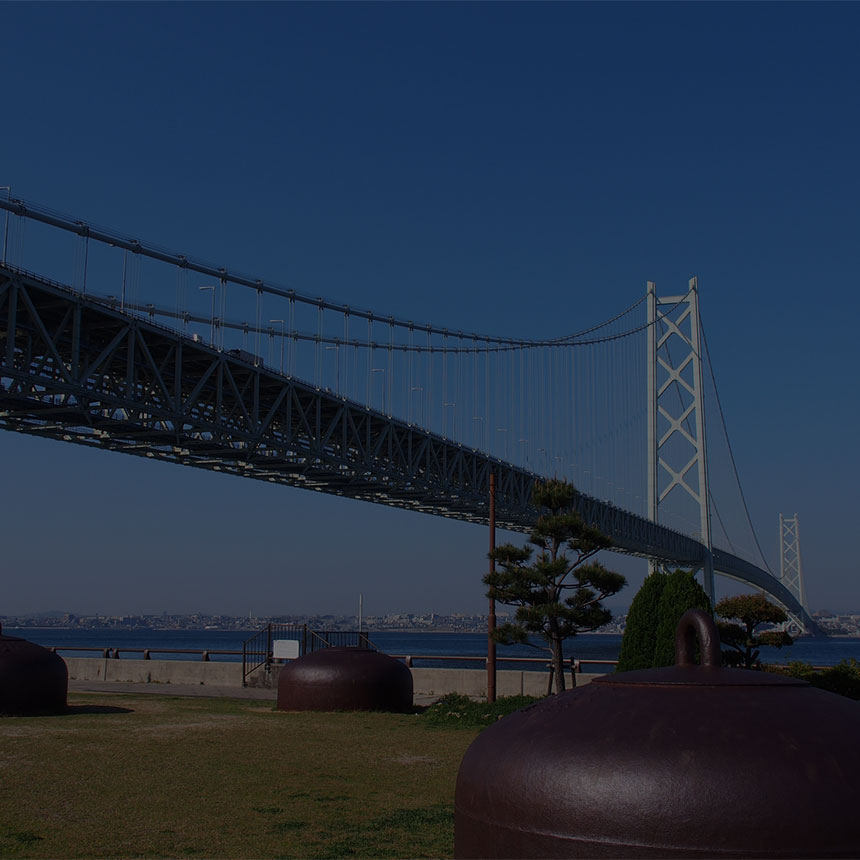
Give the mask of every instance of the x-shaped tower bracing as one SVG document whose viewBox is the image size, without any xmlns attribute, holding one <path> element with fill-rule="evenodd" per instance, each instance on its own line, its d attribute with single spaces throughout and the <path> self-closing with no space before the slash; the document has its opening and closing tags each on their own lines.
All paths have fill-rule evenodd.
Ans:
<svg viewBox="0 0 860 860">
<path fill-rule="evenodd" d="M 808 606 L 803 581 L 800 551 L 799 526 L 799 518 L 796 513 L 791 517 L 787 517 L 780 513 L 780 581 L 797 599 L 800 604 L 808 611 Z"/>
<path fill-rule="evenodd" d="M 698 507 L 700 526 L 699 538 L 708 550 L 703 563 L 705 589 L 710 599 L 714 600 L 713 563 L 709 508 L 702 367 L 697 280 L 689 280 L 689 291 L 685 296 L 657 297 L 655 284 L 648 281 L 648 390 L 649 396 L 648 435 L 649 462 L 648 477 L 648 516 L 656 522 L 660 520 L 660 506 L 674 490 L 685 495 Z"/>
</svg>

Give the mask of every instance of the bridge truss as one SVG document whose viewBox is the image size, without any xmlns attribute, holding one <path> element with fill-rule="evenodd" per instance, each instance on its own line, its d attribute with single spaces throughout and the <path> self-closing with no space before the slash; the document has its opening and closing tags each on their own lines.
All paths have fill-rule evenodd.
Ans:
<svg viewBox="0 0 860 860">
<path fill-rule="evenodd" d="M 502 528 L 527 533 L 537 514 L 531 504 L 532 486 L 541 476 L 323 389 L 179 334 L 171 329 L 24 270 L 0 265 L 0 428 L 468 521 L 487 524 L 490 474 L 496 475 L 496 522 Z M 576 502 L 581 516 L 612 538 L 614 550 L 671 564 L 701 566 L 708 550 L 691 537 L 581 493 Z M 766 572 L 736 556 L 714 550 L 714 569 L 768 591 L 809 630 L 816 626 L 790 591 Z"/>
</svg>

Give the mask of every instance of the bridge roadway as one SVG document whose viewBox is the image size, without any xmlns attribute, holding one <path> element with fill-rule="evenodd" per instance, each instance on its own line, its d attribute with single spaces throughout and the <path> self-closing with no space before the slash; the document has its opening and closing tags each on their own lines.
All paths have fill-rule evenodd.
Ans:
<svg viewBox="0 0 860 860">
<path fill-rule="evenodd" d="M 195 341 L 145 318 L 123 313 L 113 304 L 11 266 L 0 266 L 0 428 L 41 436 L 483 524 L 488 524 L 489 474 L 496 475 L 496 520 L 500 528 L 527 533 L 538 514 L 531 502 L 533 484 L 540 476 L 312 385 Z M 701 566 L 707 550 L 699 541 L 582 493 L 576 501 L 580 515 L 613 539 L 613 550 L 679 565 Z M 769 573 L 727 552 L 714 550 L 714 570 L 769 592 L 809 631 L 818 629 L 791 593 Z"/>
</svg>

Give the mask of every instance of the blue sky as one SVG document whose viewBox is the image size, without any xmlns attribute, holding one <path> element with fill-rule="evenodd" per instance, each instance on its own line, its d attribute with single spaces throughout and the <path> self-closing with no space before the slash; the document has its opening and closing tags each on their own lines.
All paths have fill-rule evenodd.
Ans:
<svg viewBox="0 0 860 860">
<path fill-rule="evenodd" d="M 610 316 L 640 296 L 648 278 L 674 292 L 698 274 L 705 325 L 738 464 L 754 521 L 772 565 L 777 562 L 777 514 L 799 512 L 806 587 L 813 607 L 860 607 L 860 574 L 852 539 L 857 517 L 857 346 L 860 136 L 856 4 L 2 4 L 4 133 L 0 137 L 0 182 L 25 199 L 311 293 L 442 325 L 521 336 L 559 335 Z M 6 433 L 1 438 L 7 488 L 2 505 L 5 586 L 0 613 L 61 609 L 79 612 L 348 612 L 364 592 L 366 611 L 482 611 L 486 532 L 477 527 Z M 620 561 L 632 584 L 619 602 L 628 602 L 643 573 L 641 564 Z"/>
</svg>

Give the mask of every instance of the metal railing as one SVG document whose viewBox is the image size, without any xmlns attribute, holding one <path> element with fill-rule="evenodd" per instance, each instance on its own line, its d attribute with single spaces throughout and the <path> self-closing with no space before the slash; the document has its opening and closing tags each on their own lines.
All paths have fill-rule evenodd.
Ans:
<svg viewBox="0 0 860 860">
<path fill-rule="evenodd" d="M 377 650 L 369 638 L 367 632 L 361 631 L 316 631 L 308 630 L 308 635 L 306 641 L 306 646 L 303 653 L 307 653 L 329 647 L 354 647 L 372 650 Z"/>
<path fill-rule="evenodd" d="M 446 663 L 451 662 L 467 662 L 478 663 L 483 666 L 487 665 L 487 656 L 433 655 L 389 655 L 405 662 L 405 665 L 411 669 L 415 667 L 416 660 Z M 551 693 L 555 668 L 547 657 L 496 657 L 497 664 L 505 663 L 526 664 L 547 671 L 547 695 Z M 569 668 L 572 687 L 577 686 L 576 675 L 583 673 L 583 667 L 592 665 L 610 667 L 612 672 L 618 664 L 618 660 L 568 658 L 564 661 L 564 665 Z"/>
<path fill-rule="evenodd" d="M 299 642 L 299 656 L 330 647 L 353 647 L 377 650 L 365 631 L 329 631 L 311 630 L 305 625 L 296 625 L 271 623 L 243 643 L 243 685 L 247 684 L 247 679 L 250 674 L 261 667 L 271 665 L 274 660 L 274 640 L 293 640 Z"/>
<path fill-rule="evenodd" d="M 411 655 L 394 654 L 390 656 L 404 661 L 407 666 L 411 668 L 415 667 L 415 661 L 430 662 L 470 662 L 486 665 L 487 656 L 477 655 L 472 656 L 454 655 L 427 655 L 415 654 Z M 583 673 L 583 666 L 595 665 L 616 667 L 618 660 L 592 659 L 578 659 L 570 658 L 564 661 L 574 673 Z M 550 667 L 552 662 L 546 657 L 509 657 L 497 656 L 496 660 L 498 664 L 502 663 L 529 664 Z"/>
<path fill-rule="evenodd" d="M 269 666 L 275 661 L 273 643 L 277 638 L 299 641 L 299 656 L 330 647 L 354 647 L 378 650 L 365 631 L 314 631 L 303 625 L 270 623 L 243 643 L 243 650 L 120 647 L 74 646 L 49 646 L 50 651 L 95 652 L 107 659 L 120 659 L 121 654 L 141 654 L 144 660 L 153 659 L 152 655 L 163 654 L 196 655 L 204 662 L 209 662 L 213 656 L 243 657 L 243 687 L 251 673 L 262 666 Z M 407 667 L 416 669 L 416 662 L 433 664 L 446 663 L 486 665 L 487 657 L 480 655 L 424 654 L 392 654 L 391 656 L 404 662 Z M 616 667 L 618 660 L 570 658 L 564 662 L 569 667 L 572 677 L 584 672 L 583 666 Z M 537 669 L 553 671 L 551 663 L 546 657 L 498 657 L 496 663 L 532 666 Z"/>
<path fill-rule="evenodd" d="M 244 642 L 242 652 L 243 674 L 243 685 L 245 685 L 248 676 L 254 671 L 264 665 L 270 665 L 273 659 L 273 642 L 277 639 L 299 640 L 299 654 L 305 653 L 308 630 L 306 625 L 275 623 L 269 623 L 262 629 Z"/>
<path fill-rule="evenodd" d="M 210 661 L 212 656 L 240 656 L 243 652 L 239 650 L 209 649 L 156 648 L 124 647 L 119 648 L 91 646 L 65 645 L 67 646 L 49 646 L 48 650 L 56 653 L 61 651 L 72 652 L 97 652 L 105 659 L 119 659 L 122 653 L 137 653 L 142 654 L 142 659 L 150 660 L 154 654 L 167 654 L 198 655 L 202 661 Z"/>
</svg>

